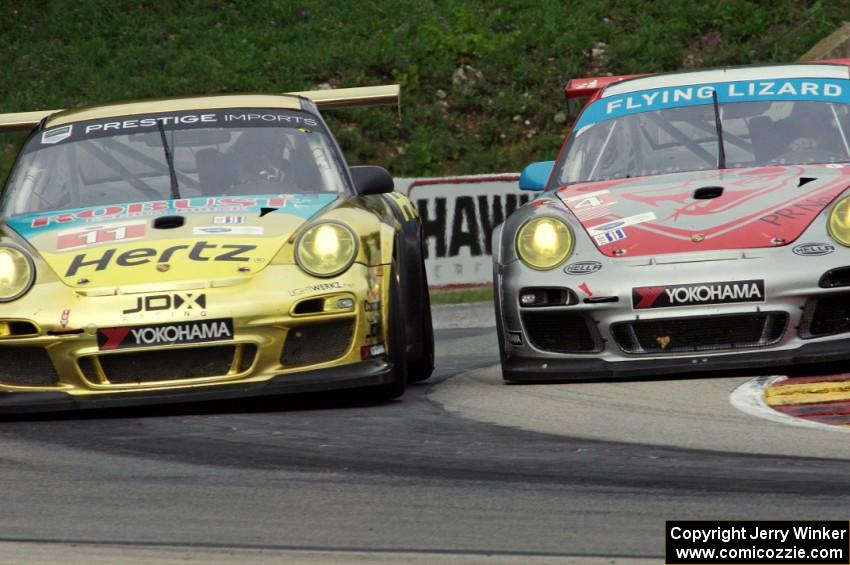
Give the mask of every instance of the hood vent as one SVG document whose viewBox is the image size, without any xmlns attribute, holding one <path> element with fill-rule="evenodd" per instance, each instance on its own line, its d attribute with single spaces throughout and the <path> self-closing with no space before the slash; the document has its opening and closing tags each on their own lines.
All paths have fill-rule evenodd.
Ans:
<svg viewBox="0 0 850 565">
<path fill-rule="evenodd" d="M 798 183 L 798 188 L 804 186 L 804 185 L 813 181 L 817 180 L 816 178 L 812 177 L 800 177 Z"/>
<path fill-rule="evenodd" d="M 185 218 L 181 216 L 162 216 L 164 217 L 159 217 L 154 220 L 153 225 L 154 229 L 173 229 L 181 227 L 185 224 Z"/>
<path fill-rule="evenodd" d="M 694 191 L 693 198 L 698 199 L 711 199 L 719 197 L 723 194 L 724 188 L 720 186 L 708 186 L 699 188 Z"/>
</svg>

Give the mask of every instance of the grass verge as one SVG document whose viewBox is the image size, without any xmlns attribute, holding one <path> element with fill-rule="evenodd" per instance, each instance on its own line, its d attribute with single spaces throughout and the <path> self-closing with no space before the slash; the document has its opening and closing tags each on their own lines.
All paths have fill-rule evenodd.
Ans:
<svg viewBox="0 0 850 565">
<path fill-rule="evenodd" d="M 587 0 L 568 2 L 433 0 L 368 0 L 357 5 L 339 0 L 317 3 L 304 0 L 188 0 L 178 3 L 111 0 L 16 2 L 0 0 L 4 23 L 0 41 L 0 113 L 90 105 L 126 99 L 233 92 L 282 92 L 327 86 L 343 87 L 401 82 L 404 92 L 401 118 L 391 109 L 351 109 L 328 112 L 330 122 L 351 163 L 381 163 L 399 177 L 516 171 L 529 161 L 553 158 L 569 125 L 562 89 L 570 77 L 612 73 L 646 73 L 709 66 L 792 61 L 849 17 L 850 0 L 810 1 L 704 0 L 696 3 L 677 0 Z M 5 175 L 22 137 L 0 135 L 0 178 Z"/>
<path fill-rule="evenodd" d="M 445 290 L 430 290 L 430 297 L 432 305 L 439 305 L 482 302 L 493 302 L 493 290 L 491 286 L 487 288 L 473 289 Z"/>
</svg>

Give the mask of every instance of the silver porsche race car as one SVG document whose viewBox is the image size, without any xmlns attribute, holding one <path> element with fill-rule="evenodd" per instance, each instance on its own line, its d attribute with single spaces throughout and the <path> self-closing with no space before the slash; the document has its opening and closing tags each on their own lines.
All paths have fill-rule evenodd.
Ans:
<svg viewBox="0 0 850 565">
<path fill-rule="evenodd" d="M 645 375 L 789 365 L 850 358 L 850 63 L 848 59 L 826 63 L 736 68 L 647 76 L 572 80 L 566 94 L 589 97 L 556 161 L 530 164 L 522 173 L 520 187 L 542 193 L 507 219 L 493 234 L 495 301 L 503 375 L 507 381 L 536 381 Z"/>
</svg>

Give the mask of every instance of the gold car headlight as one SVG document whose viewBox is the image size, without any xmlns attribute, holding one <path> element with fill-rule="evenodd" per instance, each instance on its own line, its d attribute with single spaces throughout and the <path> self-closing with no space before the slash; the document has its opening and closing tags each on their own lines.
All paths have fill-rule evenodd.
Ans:
<svg viewBox="0 0 850 565">
<path fill-rule="evenodd" d="M 829 215 L 827 226 L 830 236 L 841 245 L 850 247 L 850 196 L 841 199 L 832 209 Z"/>
<path fill-rule="evenodd" d="M 311 227 L 301 234 L 296 243 L 295 254 L 296 261 L 301 269 L 310 274 L 319 277 L 328 277 L 336 275 L 348 269 L 356 257 L 358 246 L 357 238 L 351 229 L 341 223 L 331 222 L 322 222 Z"/>
<path fill-rule="evenodd" d="M 571 230 L 563 221 L 554 217 L 545 216 L 532 219 L 525 223 L 518 232 L 516 240 L 516 250 L 519 257 L 525 264 L 534 269 L 541 270 L 551 269 L 563 263 L 572 253 L 574 240 Z"/>
<path fill-rule="evenodd" d="M 35 275 L 34 266 L 31 257 L 16 247 L 0 244 L 0 302 L 7 302 L 17 299 L 28 291 L 33 283 Z"/>
</svg>

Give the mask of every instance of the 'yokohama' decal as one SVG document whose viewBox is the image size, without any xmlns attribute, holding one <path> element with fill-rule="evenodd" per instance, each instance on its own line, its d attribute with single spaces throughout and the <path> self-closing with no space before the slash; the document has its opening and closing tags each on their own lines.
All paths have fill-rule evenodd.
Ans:
<svg viewBox="0 0 850 565">
<path fill-rule="evenodd" d="M 764 302 L 765 298 L 764 280 L 752 280 L 704 283 L 697 283 L 671 286 L 639 287 L 632 289 L 632 303 L 633 309 L 643 309 L 736 303 L 755 302 Z"/>
<path fill-rule="evenodd" d="M 141 326 L 105 328 L 99 328 L 97 334 L 98 344 L 100 351 L 125 348 L 207 342 L 234 339 L 233 323 L 231 319 L 215 319 L 200 321 L 169 323 Z"/>
</svg>

